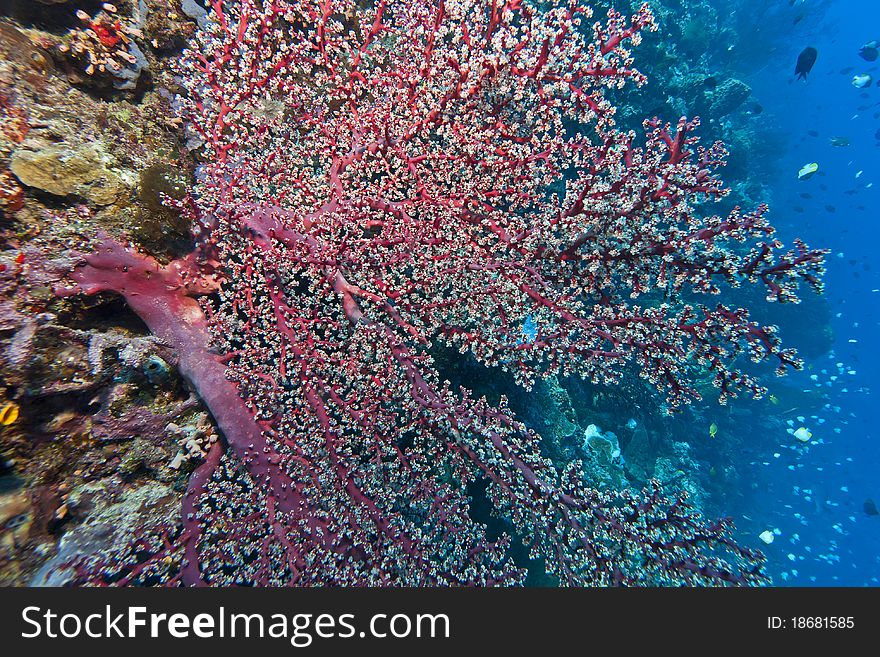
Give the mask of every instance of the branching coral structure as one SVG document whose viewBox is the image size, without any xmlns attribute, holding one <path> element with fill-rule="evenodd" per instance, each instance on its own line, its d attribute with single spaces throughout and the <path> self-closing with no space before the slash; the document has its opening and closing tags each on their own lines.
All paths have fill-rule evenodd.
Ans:
<svg viewBox="0 0 880 657">
<path fill-rule="evenodd" d="M 672 407 L 699 397 L 688 369 L 710 373 L 723 401 L 740 393 L 761 396 L 764 387 L 737 364 L 742 357 L 773 362 L 780 372 L 801 364 L 770 327 L 752 322 L 747 311 L 717 303 L 726 286 L 762 285 L 769 301 L 795 302 L 802 282 L 820 291 L 824 253 L 797 242 L 789 251 L 775 239 L 764 208 L 718 216 L 703 211 L 728 193 L 715 174 L 727 154 L 719 143 L 703 148 L 695 136 L 699 121 L 647 121 L 643 138 L 617 128 L 606 90 L 644 84 L 628 52 L 655 23 L 646 4 L 629 19 L 613 11 L 594 24 L 591 10 L 575 0 L 532 4 L 523 0 L 378 0 L 216 0 L 179 68 L 186 89 L 178 108 L 204 158 L 198 184 L 184 205 L 198 227 L 196 252 L 165 266 L 106 237 L 72 275 L 75 285 L 63 293 L 120 292 L 155 334 L 178 351 L 181 371 L 207 404 L 224 435 L 190 479 L 180 532 L 131 553 L 92 555 L 76 564 L 82 581 L 102 583 L 428 585 L 521 583 L 526 572 L 510 556 L 511 535 L 524 542 L 560 583 L 569 585 L 760 584 L 762 556 L 732 541 L 730 521 L 707 522 L 682 498 L 665 496 L 658 483 L 641 492 L 594 489 L 576 462 L 560 468 L 540 453 L 540 438 L 515 419 L 504 400 L 495 406 L 443 381 L 432 347 L 451 346 L 487 367 L 502 368 L 526 388 L 547 375 L 576 375 L 610 385 L 631 374 L 645 378 Z M 474 515 L 472 490 L 477 482 L 510 532 L 492 540 Z"/>
</svg>

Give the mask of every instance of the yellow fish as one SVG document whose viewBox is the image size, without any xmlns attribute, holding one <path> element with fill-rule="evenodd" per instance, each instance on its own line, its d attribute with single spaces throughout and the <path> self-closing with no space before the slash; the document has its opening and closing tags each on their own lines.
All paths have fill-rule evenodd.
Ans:
<svg viewBox="0 0 880 657">
<path fill-rule="evenodd" d="M 709 427 L 709 434 L 710 438 L 715 438 L 715 437 L 717 433 L 718 429 L 717 425 L 713 422 Z"/>
<path fill-rule="evenodd" d="M 20 413 L 19 406 L 13 402 L 7 402 L 0 410 L 0 424 L 7 426 L 13 424 L 18 420 Z"/>
<path fill-rule="evenodd" d="M 768 398 L 771 403 L 775 405 L 779 405 L 779 401 L 778 399 L 775 395 L 771 394 L 770 394 Z"/>
</svg>

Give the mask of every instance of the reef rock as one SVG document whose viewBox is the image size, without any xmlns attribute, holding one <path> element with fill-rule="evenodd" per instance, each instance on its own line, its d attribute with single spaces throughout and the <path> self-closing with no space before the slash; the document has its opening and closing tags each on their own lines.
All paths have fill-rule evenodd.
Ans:
<svg viewBox="0 0 880 657">
<path fill-rule="evenodd" d="M 710 115 L 714 117 L 719 118 L 731 113 L 743 104 L 749 97 L 751 93 L 751 88 L 745 83 L 737 79 L 732 78 L 725 81 L 716 88 L 711 94 L 709 109 Z"/>
<path fill-rule="evenodd" d="M 77 195 L 98 206 L 110 205 L 118 200 L 125 190 L 123 180 L 109 168 L 110 159 L 96 144 L 85 144 L 74 146 L 64 143 L 51 143 L 38 138 L 28 138 L 11 155 L 9 168 L 24 185 L 58 196 Z"/>
</svg>

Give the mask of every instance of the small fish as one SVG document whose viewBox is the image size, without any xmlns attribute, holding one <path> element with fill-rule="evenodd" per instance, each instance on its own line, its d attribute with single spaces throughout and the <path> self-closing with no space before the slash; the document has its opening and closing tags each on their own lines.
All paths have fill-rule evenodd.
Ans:
<svg viewBox="0 0 880 657">
<path fill-rule="evenodd" d="M 857 74 L 852 79 L 852 85 L 857 88 L 864 88 L 871 85 L 873 80 L 872 76 L 868 74 Z"/>
<path fill-rule="evenodd" d="M 6 426 L 14 424 L 18 419 L 20 415 L 20 408 L 15 402 L 7 402 L 0 410 L 0 424 Z"/>
<path fill-rule="evenodd" d="M 810 178 L 818 172 L 819 167 L 818 163 L 813 162 L 806 164 L 799 170 L 797 175 L 798 179 L 802 181 Z"/>
<path fill-rule="evenodd" d="M 828 213 L 834 213 L 837 211 L 836 210 L 835 206 L 831 205 L 827 205 L 826 204 L 825 209 Z"/>
<path fill-rule="evenodd" d="M 708 432 L 710 437 L 711 438 L 715 438 L 717 434 L 718 428 L 717 426 L 714 422 L 710 424 Z"/>
<path fill-rule="evenodd" d="M 847 75 L 855 70 L 854 67 L 850 66 L 840 70 L 839 74 L 843 75 Z"/>
<path fill-rule="evenodd" d="M 774 395 L 770 394 L 768 398 L 771 403 L 775 405 L 777 405 L 780 403 L 778 398 Z"/>
<path fill-rule="evenodd" d="M 875 39 L 863 45 L 860 49 L 858 55 L 867 61 L 872 62 L 877 60 L 880 53 L 880 45 Z"/>
<path fill-rule="evenodd" d="M 850 139 L 846 137 L 841 137 L 835 136 L 830 138 L 830 144 L 835 147 L 847 147 L 851 145 Z"/>
<path fill-rule="evenodd" d="M 807 47 L 799 55 L 796 63 L 795 74 L 799 79 L 807 80 L 807 76 L 812 69 L 816 61 L 818 54 L 817 48 Z"/>
<path fill-rule="evenodd" d="M 812 137 L 818 137 L 819 135 L 818 131 L 814 130 L 810 130 L 807 134 Z"/>
</svg>

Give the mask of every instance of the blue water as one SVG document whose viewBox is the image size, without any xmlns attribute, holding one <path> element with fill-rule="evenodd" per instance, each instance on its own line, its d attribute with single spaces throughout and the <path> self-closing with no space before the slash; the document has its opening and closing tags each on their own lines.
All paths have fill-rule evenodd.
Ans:
<svg viewBox="0 0 880 657">
<path fill-rule="evenodd" d="M 782 138 L 783 147 L 764 153 L 776 173 L 766 182 L 771 194 L 772 220 L 786 244 L 799 235 L 812 247 L 830 248 L 825 294 L 832 313 L 833 349 L 821 357 L 809 357 L 805 371 L 788 376 L 785 384 L 822 392 L 824 399 L 812 406 L 788 410 L 783 404 L 773 407 L 795 430 L 804 425 L 814 434 L 811 442 L 803 445 L 784 432 L 768 436 L 754 436 L 759 450 L 752 463 L 758 483 L 752 511 L 737 521 L 753 530 L 778 530 L 773 544 L 763 546 L 776 584 L 803 585 L 877 585 L 880 581 L 880 516 L 869 516 L 862 507 L 868 497 L 880 502 L 880 412 L 874 398 L 880 391 L 878 331 L 880 324 L 880 230 L 880 138 L 880 86 L 880 61 L 869 63 L 857 55 L 861 44 L 880 38 L 880 7 L 877 0 L 806 0 L 793 8 L 787 0 L 760 2 L 746 0 L 712 3 L 716 8 L 743 12 L 741 29 L 754 29 L 752 47 L 747 54 L 732 48 L 726 65 L 748 83 L 764 109 L 763 118 Z M 807 46 L 816 47 L 820 55 L 806 82 L 794 80 L 793 71 L 798 54 Z M 818 162 L 820 174 L 804 181 L 797 180 L 798 169 L 810 162 Z M 874 77 L 870 86 L 860 90 L 852 85 L 853 75 L 865 73 Z M 798 317 L 803 336 L 816 328 L 808 312 Z M 830 137 L 848 138 L 850 146 L 834 147 Z M 798 337 L 790 328 L 785 342 L 797 347 Z"/>
</svg>

